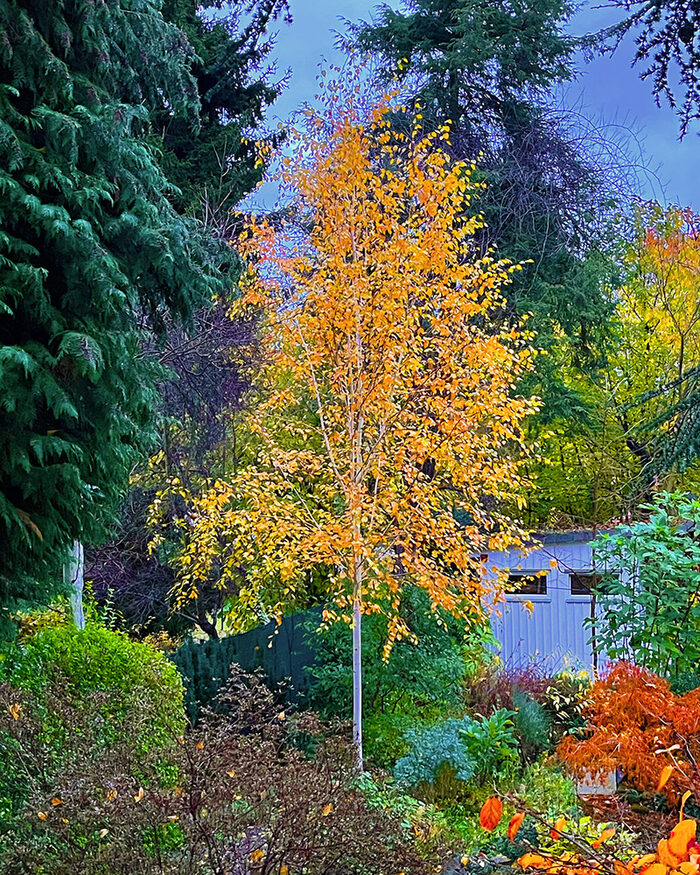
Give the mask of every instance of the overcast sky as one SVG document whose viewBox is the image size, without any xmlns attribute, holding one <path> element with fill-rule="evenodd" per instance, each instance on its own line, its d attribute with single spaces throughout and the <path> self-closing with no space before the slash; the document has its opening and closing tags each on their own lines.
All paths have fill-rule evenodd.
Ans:
<svg viewBox="0 0 700 875">
<path fill-rule="evenodd" d="M 574 106 L 607 132 L 619 131 L 622 137 L 628 140 L 627 153 L 640 167 L 639 150 L 643 150 L 649 171 L 638 174 L 641 195 L 700 209 L 700 126 L 697 121 L 680 143 L 678 120 L 669 106 L 657 107 L 649 83 L 640 81 L 637 69 L 631 67 L 633 45 L 628 44 L 621 46 L 613 58 L 599 58 L 590 63 L 579 60 L 580 74 L 560 98 Z M 332 63 L 340 58 L 334 47 L 337 32 L 343 30 L 343 17 L 352 21 L 370 18 L 377 4 L 374 0 L 291 0 L 293 24 L 280 26 L 274 53 L 280 70 L 291 69 L 289 86 L 271 110 L 270 121 L 283 120 L 302 103 L 312 100 L 315 92 L 315 78 L 322 60 Z M 609 12 L 598 10 L 591 4 L 578 14 L 571 28 L 578 34 L 595 30 L 610 20 Z"/>
</svg>

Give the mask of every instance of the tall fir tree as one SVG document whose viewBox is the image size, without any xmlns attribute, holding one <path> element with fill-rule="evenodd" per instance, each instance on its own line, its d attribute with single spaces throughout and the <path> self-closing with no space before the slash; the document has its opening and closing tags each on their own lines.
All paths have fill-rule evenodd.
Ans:
<svg viewBox="0 0 700 875">
<path fill-rule="evenodd" d="M 499 257 L 530 262 L 506 291 L 510 319 L 530 311 L 539 347 L 551 353 L 538 359 L 538 390 L 545 402 L 541 415 L 548 418 L 573 413 L 581 400 L 559 380 L 558 355 L 563 344 L 582 366 L 594 362 L 601 331 L 611 307 L 603 291 L 603 281 L 611 267 L 606 248 L 610 189 L 589 155 L 582 150 L 565 114 L 553 111 L 548 104 L 552 88 L 572 78 L 571 56 L 574 44 L 564 31 L 573 7 L 565 0 L 499 0 L 485 5 L 481 0 L 406 0 L 398 10 L 381 5 L 374 20 L 350 28 L 357 45 L 374 56 L 382 79 L 397 78 L 407 93 L 412 112 L 418 110 L 428 129 L 451 121 L 454 157 L 476 161 L 486 187 L 478 205 L 487 223 L 479 238 L 483 253 L 494 247 Z"/>
<path fill-rule="evenodd" d="M 207 3 L 206 13 L 196 0 L 165 0 L 162 15 L 182 30 L 196 52 L 192 73 L 195 79 L 201 107 L 199 123 L 182 116 L 176 117 L 164 107 L 154 117 L 154 127 L 163 147 L 163 166 L 168 177 L 180 190 L 175 205 L 183 211 L 206 216 L 221 232 L 226 230 L 226 219 L 241 199 L 260 182 L 264 168 L 253 138 L 262 136 L 260 128 L 266 110 L 278 96 L 283 83 L 274 78 L 274 64 L 267 63 L 273 42 L 269 27 L 282 16 L 289 21 L 288 0 L 217 0 Z"/>
<path fill-rule="evenodd" d="M 152 112 L 153 135 L 166 176 L 177 187 L 169 194 L 176 209 L 204 220 L 211 256 L 229 281 L 213 307 L 201 308 L 190 326 L 170 324 L 157 355 L 172 377 L 162 387 L 158 404 L 161 452 L 144 479 L 144 489 L 134 488 L 123 505 L 108 544 L 87 552 L 87 572 L 98 598 L 116 605 L 131 631 L 147 632 L 165 626 L 175 632 L 194 624 L 211 636 L 217 637 L 217 620 L 227 593 L 204 583 L 192 611 L 174 611 L 168 595 L 174 576 L 168 565 L 168 549 L 151 554 L 145 516 L 155 486 L 176 476 L 187 485 L 223 476 L 237 460 L 231 446 L 237 414 L 249 387 L 255 359 L 255 320 L 231 316 L 231 295 L 236 295 L 241 263 L 236 248 L 229 245 L 232 236 L 237 236 L 238 204 L 261 180 L 265 167 L 253 139 L 268 138 L 270 147 L 276 145 L 278 134 L 263 132 L 265 112 L 283 86 L 270 59 L 275 22 L 289 19 L 287 0 L 218 0 L 204 11 L 195 0 L 164 0 L 163 16 L 182 30 L 196 53 L 192 68 L 201 107 L 200 118 L 172 115 L 164 105 Z M 182 504 L 172 507 L 174 526 L 186 511 Z"/>
<path fill-rule="evenodd" d="M 185 319 L 216 291 L 218 280 L 207 260 L 200 223 L 181 217 L 172 206 L 174 194 L 149 143 L 150 116 L 164 110 L 196 127 L 199 105 L 196 82 L 191 73 L 194 53 L 180 29 L 162 19 L 157 0 L 0 0 L 0 369 L 0 541 L 0 607 L 4 621 L 15 606 L 44 594 L 66 547 L 77 538 L 89 542 L 100 535 L 127 480 L 129 469 L 152 433 L 156 369 L 143 350 L 145 342 L 170 315 Z"/>
</svg>

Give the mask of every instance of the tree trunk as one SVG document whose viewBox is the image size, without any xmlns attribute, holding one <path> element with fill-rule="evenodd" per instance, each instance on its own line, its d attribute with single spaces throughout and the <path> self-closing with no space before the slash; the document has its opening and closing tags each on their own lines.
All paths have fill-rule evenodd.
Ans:
<svg viewBox="0 0 700 875">
<path fill-rule="evenodd" d="M 79 630 L 85 629 L 85 617 L 83 603 L 84 573 L 84 552 L 82 542 L 74 541 L 69 558 L 63 564 L 63 584 L 70 589 L 70 603 L 73 620 Z"/>
<path fill-rule="evenodd" d="M 353 575 L 353 661 L 352 665 L 353 671 L 353 740 L 356 748 L 358 772 L 364 772 L 363 753 L 362 708 L 362 637 L 361 633 L 362 581 L 362 569 L 357 556 L 354 560 Z"/>
</svg>

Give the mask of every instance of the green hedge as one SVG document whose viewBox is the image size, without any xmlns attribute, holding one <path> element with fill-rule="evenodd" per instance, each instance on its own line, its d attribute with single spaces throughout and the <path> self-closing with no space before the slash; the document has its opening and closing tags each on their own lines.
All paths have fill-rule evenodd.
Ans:
<svg viewBox="0 0 700 875">
<path fill-rule="evenodd" d="M 172 660 L 182 676 L 185 686 L 185 708 L 191 722 L 196 723 L 203 707 L 212 705 L 220 688 L 230 676 L 230 667 L 234 662 L 247 672 L 261 669 L 267 682 L 271 687 L 290 681 L 284 697 L 289 701 L 297 701 L 308 696 L 312 680 L 310 670 L 317 658 L 307 639 L 308 631 L 321 621 L 321 609 L 317 608 L 284 618 L 280 625 L 273 621 L 243 634 L 199 642 L 189 639 L 171 656 Z"/>
</svg>

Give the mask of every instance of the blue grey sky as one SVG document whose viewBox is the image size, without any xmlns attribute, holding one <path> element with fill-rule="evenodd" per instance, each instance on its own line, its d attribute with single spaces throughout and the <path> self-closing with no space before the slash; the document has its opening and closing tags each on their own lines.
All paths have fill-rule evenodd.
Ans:
<svg viewBox="0 0 700 875">
<path fill-rule="evenodd" d="M 692 124 L 684 140 L 679 142 L 679 121 L 667 105 L 657 106 L 649 82 L 641 82 L 638 68 L 632 68 L 633 46 L 630 40 L 619 48 L 615 56 L 598 58 L 587 64 L 582 58 L 578 61 L 579 77 L 565 89 L 558 99 L 575 107 L 605 132 L 613 133 L 616 129 L 628 142 L 628 151 L 635 164 L 645 164 L 649 170 L 637 173 L 640 196 L 691 206 L 700 212 L 700 123 Z M 340 57 L 334 46 L 337 32 L 344 29 L 343 18 L 353 21 L 370 19 L 377 0 L 290 0 L 294 23 L 280 26 L 274 52 L 280 73 L 288 68 L 291 73 L 288 87 L 271 110 L 269 121 L 283 120 L 303 103 L 312 100 L 315 93 L 315 79 L 321 62 L 339 61 Z M 572 32 L 579 34 L 597 29 L 610 21 L 610 11 L 594 7 L 598 4 L 585 4 L 572 23 Z M 640 150 L 645 154 L 643 161 L 639 157 Z"/>
</svg>

